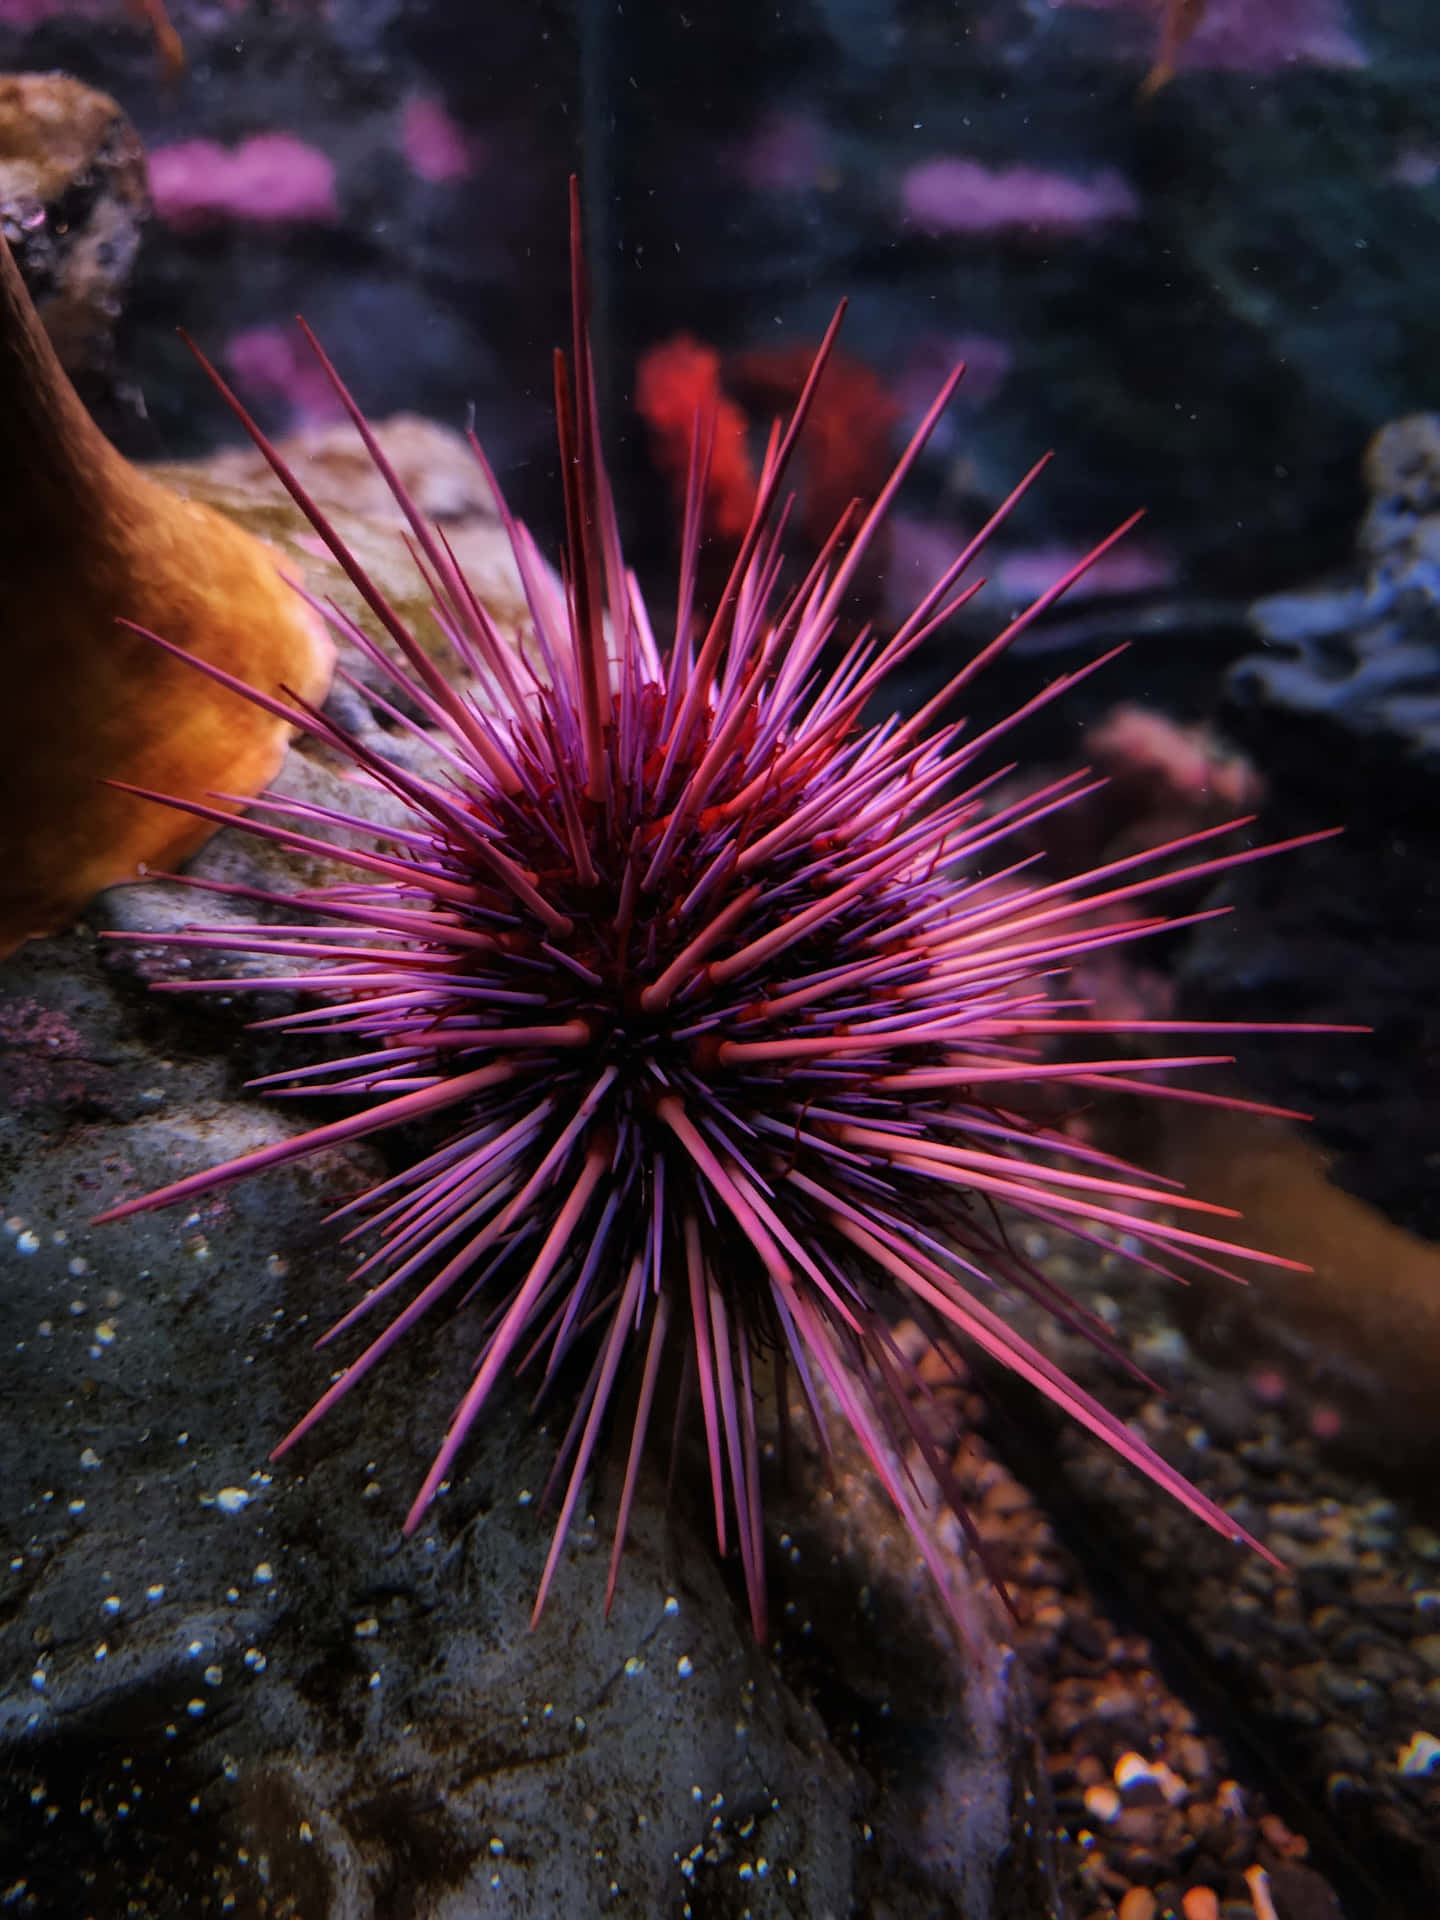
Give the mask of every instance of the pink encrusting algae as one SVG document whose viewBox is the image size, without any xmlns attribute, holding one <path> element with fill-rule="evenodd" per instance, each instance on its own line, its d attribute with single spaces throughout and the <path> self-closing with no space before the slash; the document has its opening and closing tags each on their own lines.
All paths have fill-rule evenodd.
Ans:
<svg viewBox="0 0 1440 1920">
<path fill-rule="evenodd" d="M 1106 1334 L 1014 1247 L 998 1209 L 1093 1240 L 1128 1234 L 1140 1264 L 1168 1272 L 1268 1259 L 1217 1236 L 1215 1216 L 1234 1217 L 1043 1123 L 1039 1105 L 1117 1087 L 1170 1099 L 1217 1100 L 1168 1076 L 1213 1059 L 1214 1025 L 1093 1022 L 1063 984 L 1072 959 L 1170 927 L 1151 896 L 1280 849 L 1215 852 L 1218 827 L 1056 882 L 1036 882 L 1013 837 L 1094 789 L 1082 772 L 1003 805 L 975 769 L 1027 714 L 1060 697 L 1092 668 L 1064 674 L 1006 720 L 970 738 L 950 712 L 958 696 L 1091 562 L 1060 579 L 911 718 L 864 723 L 870 697 L 976 590 L 960 580 L 1042 460 L 893 634 L 836 639 L 849 586 L 868 544 L 963 370 L 948 379 L 871 511 L 836 534 L 794 590 L 781 592 L 782 476 L 839 328 L 836 314 L 789 427 L 771 432 L 753 516 L 714 614 L 699 618 L 693 593 L 713 419 L 699 418 L 689 470 L 674 637 L 662 646 L 622 551 L 599 439 L 573 196 L 574 358 L 555 357 L 568 564 L 558 585 L 525 529 L 504 514 L 533 622 L 537 669 L 504 642 L 437 534 L 408 500 L 327 360 L 315 349 L 402 506 L 453 654 L 489 698 L 464 697 L 431 661 L 257 429 L 251 432 L 394 643 L 397 660 L 338 613 L 335 624 L 394 688 L 386 710 L 438 745 L 445 771 L 431 779 L 383 759 L 311 705 L 251 695 L 339 754 L 410 809 L 404 834 L 349 820 L 358 882 L 280 896 L 217 883 L 212 890 L 302 914 L 297 923 L 195 929 L 145 941 L 303 961 L 282 979 L 320 1003 L 267 1024 L 347 1040 L 348 1057 L 265 1077 L 268 1091 L 369 1101 L 364 1109 L 109 1209 L 103 1221 L 178 1202 L 326 1148 L 429 1117 L 449 1126 L 440 1143 L 339 1211 L 380 1240 L 356 1273 L 369 1288 L 325 1339 L 385 1314 L 389 1319 L 276 1451 L 286 1452 L 429 1312 L 478 1298 L 475 1371 L 405 1523 L 418 1526 L 502 1374 L 513 1365 L 548 1384 L 577 1351 L 589 1367 L 551 1476 L 561 1504 L 534 1611 L 542 1608 L 626 1361 L 637 1369 L 606 1601 L 614 1588 L 648 1428 L 665 1386 L 702 1426 L 719 1547 L 738 1549 L 755 1634 L 766 1632 L 758 1365 L 773 1365 L 782 1421 L 792 1381 L 823 1451 L 828 1404 L 847 1420 L 947 1597 L 936 1531 L 901 1456 L 913 1445 L 973 1539 L 959 1496 L 915 1407 L 920 1382 L 891 1328 L 900 1310 L 1011 1368 L 1217 1530 L 1246 1539 L 1238 1525 L 1011 1327 L 985 1296 L 1018 1288 L 1113 1352 Z M 304 803 L 271 797 L 241 827 L 277 846 L 335 857 Z M 1173 1033 L 1187 1051 L 1137 1059 L 1134 1048 Z M 1084 1059 L 1055 1059 L 1052 1041 L 1099 1041 Z"/>
</svg>

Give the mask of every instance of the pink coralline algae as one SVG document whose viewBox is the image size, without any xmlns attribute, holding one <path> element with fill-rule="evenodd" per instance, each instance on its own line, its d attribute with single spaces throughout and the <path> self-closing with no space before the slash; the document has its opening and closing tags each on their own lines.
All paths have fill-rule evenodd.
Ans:
<svg viewBox="0 0 1440 1920">
<path fill-rule="evenodd" d="M 116 12 L 114 0 L 0 0 L 0 24 L 21 31 L 27 31 L 53 18 L 66 15 L 97 19 Z"/>
<path fill-rule="evenodd" d="M 90 1059 L 85 1040 L 66 1014 L 45 1007 L 33 998 L 22 997 L 0 1002 L 0 1108 L 14 1113 L 46 1107 L 73 1107 L 96 1096 L 100 1086 L 111 1077 L 109 1069 Z"/>
<path fill-rule="evenodd" d="M 1024 232 L 1079 234 L 1113 220 L 1136 218 L 1140 204 L 1130 184 L 1115 170 L 1102 171 L 1085 180 L 1024 165 L 996 168 L 959 156 L 943 156 L 916 165 L 903 176 L 899 189 L 903 220 L 930 233 L 985 235 Z"/>
<path fill-rule="evenodd" d="M 1208 69 L 1268 73 L 1296 65 L 1354 69 L 1368 65 L 1367 53 L 1352 33 L 1344 0 L 1207 0 L 1193 29 L 1175 46 L 1174 65 L 1178 72 Z M 1066 6 L 1144 15 L 1152 32 L 1156 14 L 1155 0 L 1048 0 L 1052 8 Z"/>
<path fill-rule="evenodd" d="M 734 144 L 727 153 L 735 174 L 752 192 L 800 193 L 831 182 L 827 157 L 828 135 L 824 124 L 809 114 L 794 112 L 767 114 L 744 140 Z"/>
<path fill-rule="evenodd" d="M 1173 557 L 1161 544 L 1134 539 L 1089 570 L 1069 596 L 1071 603 L 1081 598 L 1152 591 L 1175 585 L 1176 569 Z M 1047 547 L 1014 551 L 995 567 L 992 575 L 1003 592 L 1017 601 L 1027 599 L 1061 571 L 1073 566 L 1084 555 L 1079 548 Z"/>
<path fill-rule="evenodd" d="M 891 384 L 891 394 L 906 420 L 919 420 L 938 386 L 953 365 L 963 362 L 967 371 L 956 401 L 960 408 L 976 412 L 993 398 L 1013 366 L 1013 352 L 1003 341 L 984 335 L 959 334 L 949 335 L 936 332 L 921 335 L 912 343 L 905 360 Z"/>
<path fill-rule="evenodd" d="M 429 95 L 414 95 L 404 105 L 401 122 L 401 148 L 411 171 L 427 183 L 441 185 L 453 184 L 469 177 L 475 172 L 480 159 L 480 142 L 456 123 L 439 100 Z"/>
<path fill-rule="evenodd" d="M 211 140 L 199 139 L 156 148 L 149 155 L 150 188 L 159 217 L 174 228 L 188 230 L 234 221 L 264 224 L 336 222 L 340 215 L 333 162 L 326 154 L 286 132 L 253 135 L 231 150 Z"/>
<path fill-rule="evenodd" d="M 887 610 L 897 620 L 913 598 L 929 590 L 945 573 L 949 556 L 972 535 L 972 527 L 897 513 L 890 522 L 891 541 L 885 595 Z M 1066 597 L 1071 604 L 1086 598 L 1149 592 L 1174 586 L 1177 566 L 1173 554 L 1162 542 L 1134 539 L 1107 553 L 1075 580 Z M 1083 555 L 1079 548 L 1053 546 L 1015 549 L 991 563 L 989 583 L 1003 600 L 1015 605 L 1031 597 L 1050 580 L 1074 568 Z"/>
<path fill-rule="evenodd" d="M 235 334 L 226 343 L 222 357 L 238 388 L 252 401 L 279 399 L 289 404 L 292 427 L 318 425 L 343 417 L 343 411 L 331 385 L 310 355 L 302 353 L 289 333 L 280 326 L 259 326 Z"/>
</svg>

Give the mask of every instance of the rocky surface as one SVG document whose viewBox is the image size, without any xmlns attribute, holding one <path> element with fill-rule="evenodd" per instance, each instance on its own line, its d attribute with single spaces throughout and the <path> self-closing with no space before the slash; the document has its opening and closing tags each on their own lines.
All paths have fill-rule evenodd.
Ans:
<svg viewBox="0 0 1440 1920">
<path fill-rule="evenodd" d="M 1402 1920 L 1434 1908 L 1440 1881 L 1440 1693 L 1436 1677 L 1437 1540 L 1432 1479 L 1404 1492 L 1350 1463 L 1336 1437 L 1276 1371 L 1206 1356 L 1199 1333 L 1227 1282 L 1213 1281 L 1183 1315 L 1175 1288 L 1045 1249 L 1047 1269 L 1125 1335 L 1166 1395 L 1104 1385 L 1084 1344 L 1054 1325 L 1029 1329 L 1051 1355 L 1128 1412 L 1155 1446 L 1258 1535 L 1281 1563 L 1273 1567 L 1191 1527 L 1185 1517 L 1072 1434 L 1044 1438 L 1048 1423 L 998 1381 L 983 1377 L 990 1440 L 1048 1515 L 1093 1596 L 1080 1605 L 1063 1589 L 1047 1630 L 1068 1636 L 1067 1683 L 1052 1686 L 1043 1710 L 1074 1885 L 1091 1890 L 1082 1913 L 1126 1912 L 1121 1874 L 1157 1895 L 1154 1915 L 1201 1878 L 1224 1900 L 1245 1900 L 1269 1920 L 1244 1871 L 1263 1866 L 1281 1920 L 1333 1915 L 1340 1888 L 1347 1916 Z M 1134 1746 L 1159 1781 L 1116 1769 L 1120 1745 Z M 1220 1737 L 1197 1774 L 1178 1756 L 1202 1757 L 1188 1742 L 1194 1733 Z M 1157 1674 L 1182 1698 L 1197 1725 L 1171 1718 Z M 1116 1617 L 1146 1641 L 1112 1636 Z M 1217 1784 L 1216 1764 L 1240 1789 L 1227 1795 Z M 1231 1851 L 1248 1826 L 1254 1852 Z"/>
<path fill-rule="evenodd" d="M 0 223 L 65 370 L 91 405 L 107 410 L 115 371 L 115 331 L 129 286 L 149 208 L 144 152 L 136 130 L 115 100 L 62 74 L 0 74 Z"/>
<path fill-rule="evenodd" d="M 781 1630 L 772 1649 L 755 1648 L 705 1531 L 701 1478 L 684 1471 L 672 1506 L 656 1473 L 644 1482 L 614 1613 L 601 1611 L 611 1488 L 598 1485 L 538 1629 L 527 1626 L 550 1526 L 538 1509 L 555 1435 L 531 1419 L 519 1391 L 502 1398 L 430 1524 L 404 1543 L 399 1521 L 470 1366 L 463 1336 L 420 1343 L 293 1460 L 269 1468 L 265 1453 L 331 1377 L 311 1341 L 343 1308 L 347 1267 L 323 1215 L 374 1171 L 362 1156 L 339 1155 L 170 1215 L 92 1231 L 97 1206 L 283 1134 L 290 1126 L 234 1084 L 258 1060 L 227 1001 L 202 1011 L 147 995 L 145 958 L 102 958 L 90 927 L 29 946 L 0 972 L 3 1397 L 14 1421 L 0 1501 L 0 1853 L 17 1913 L 383 1915 L 553 1912 L 828 1914 L 1047 1914 L 1043 1825 L 1027 1807 L 1026 1718 L 990 1602 L 951 1558 L 972 1644 L 963 1649 L 861 1464 L 842 1448 L 829 1483 L 813 1461 L 769 1508 Z"/>
<path fill-rule="evenodd" d="M 703 1480 L 682 1460 L 672 1499 L 658 1470 L 643 1481 L 619 1593 L 608 1622 L 601 1604 L 613 1487 L 600 1475 L 539 1628 L 527 1626 L 550 1531 L 540 1503 L 555 1437 L 514 1392 L 502 1398 L 433 1519 L 408 1543 L 399 1522 L 468 1373 L 473 1341 L 460 1328 L 414 1345 L 295 1457 L 271 1468 L 266 1454 L 332 1377 L 312 1340 L 341 1313 L 357 1249 L 340 1247 L 324 1215 L 377 1171 L 368 1153 L 337 1154 L 168 1214 L 94 1230 L 100 1207 L 291 1131 L 302 1123 L 244 1092 L 243 1081 L 273 1064 L 273 1039 L 244 1025 L 287 1004 L 281 993 L 158 995 L 149 988 L 188 969 L 145 940 L 105 946 L 102 929 L 153 934 L 198 917 L 196 895 L 160 879 L 103 894 L 80 928 L 27 946 L 0 968 L 0 1392 L 12 1420 L 0 1505 L 0 1896 L 17 1913 L 300 1916 L 586 1914 L 1047 1916 L 1054 1901 L 1021 1672 L 960 1552 L 950 1556 L 964 1647 L 853 1449 L 840 1448 L 828 1474 L 808 1457 L 769 1508 L 778 1635 L 757 1649 L 705 1530 Z M 513 625 L 518 605 L 484 489 L 444 436 L 413 421 L 384 434 L 499 619 Z M 385 507 L 348 482 L 349 450 L 325 433 L 290 453 L 405 612 L 417 595 Z M 241 456 L 166 476 L 287 542 L 317 592 L 334 584 L 305 534 Z M 327 877 L 325 862 L 269 850 L 227 827 L 191 871 L 281 889 Z M 378 806 L 305 747 L 288 760 L 280 788 L 313 800 Z M 384 751 L 425 752 L 342 685 L 335 697 Z"/>
</svg>

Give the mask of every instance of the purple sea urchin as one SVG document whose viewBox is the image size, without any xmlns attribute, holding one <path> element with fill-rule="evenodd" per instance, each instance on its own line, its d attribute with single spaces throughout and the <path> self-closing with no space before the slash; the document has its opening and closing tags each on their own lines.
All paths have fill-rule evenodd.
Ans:
<svg viewBox="0 0 1440 1920">
<path fill-rule="evenodd" d="M 393 1316 L 276 1450 L 285 1452 L 431 1309 L 482 1296 L 476 1370 L 405 1523 L 416 1527 L 505 1367 L 532 1362 L 548 1381 L 575 1347 L 590 1369 L 555 1465 L 565 1492 L 534 1610 L 542 1608 L 620 1372 L 633 1350 L 639 1375 L 609 1576 L 612 1591 L 664 1361 L 683 1354 L 682 1405 L 699 1398 L 719 1546 L 738 1545 L 755 1633 L 765 1632 L 756 1361 L 774 1361 L 782 1419 L 789 1369 L 823 1445 L 825 1393 L 851 1425 L 944 1590 L 932 1534 L 894 1446 L 912 1440 L 950 1484 L 912 1408 L 913 1375 L 886 1316 L 898 1304 L 1009 1366 L 1217 1529 L 1240 1538 L 1236 1524 L 1015 1332 L 982 1295 L 1011 1284 L 1110 1343 L 1009 1241 L 997 1207 L 1088 1237 L 1122 1227 L 1159 1270 L 1244 1252 L 1204 1228 L 1219 1213 L 1043 1123 L 1036 1096 L 1117 1086 L 1172 1098 L 1213 1098 L 1145 1078 L 1215 1057 L 1052 1059 L 1052 1038 L 1108 1031 L 1056 988 L 1072 956 L 1172 925 L 1145 905 L 1152 893 L 1276 849 L 1208 852 L 1218 828 L 1064 881 L 1037 885 L 1005 850 L 1018 833 L 1093 789 L 1079 773 L 1007 806 L 973 769 L 1018 721 L 1092 670 L 1064 675 L 1004 722 L 970 740 L 944 713 L 978 673 L 1065 588 L 1062 579 L 909 719 L 865 726 L 861 713 L 880 683 L 969 597 L 959 578 L 1038 466 L 892 638 L 860 633 L 830 666 L 829 653 L 854 569 L 960 375 L 947 382 L 868 517 L 837 532 L 798 587 L 781 596 L 781 477 L 840 322 L 832 323 L 792 423 L 771 435 L 756 510 L 713 618 L 696 627 L 694 585 L 707 460 L 705 421 L 691 459 L 674 640 L 662 649 L 622 553 L 599 444 L 574 204 L 574 368 L 556 354 L 556 394 L 568 537 L 563 588 L 546 572 L 526 531 L 505 516 L 533 621 L 538 672 L 505 646 L 438 536 L 412 507 L 324 354 L 320 358 L 410 520 L 442 630 L 489 704 L 460 695 L 387 605 L 271 446 L 250 430 L 393 641 L 399 659 L 335 616 L 444 760 L 434 778 L 389 762 L 305 702 L 247 696 L 327 744 L 409 809 L 410 828 L 383 836 L 350 818 L 359 882 L 285 897 L 304 923 L 189 930 L 168 943 L 306 961 L 291 982 L 322 1002 L 275 1024 L 345 1038 L 354 1051 L 261 1084 L 370 1102 L 360 1111 L 109 1210 L 102 1221 L 179 1201 L 329 1146 L 431 1116 L 449 1125 L 441 1144 L 340 1210 L 381 1236 L 357 1274 L 372 1285 L 326 1339 L 385 1309 Z M 314 809 L 272 797 L 246 829 L 283 847 L 334 853 L 304 831 Z M 1224 1030 L 1140 1022 L 1127 1034 Z"/>
</svg>

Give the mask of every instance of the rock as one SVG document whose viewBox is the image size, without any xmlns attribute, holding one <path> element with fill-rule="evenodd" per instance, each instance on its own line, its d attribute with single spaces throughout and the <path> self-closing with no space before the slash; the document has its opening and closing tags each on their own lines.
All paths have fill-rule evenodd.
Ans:
<svg viewBox="0 0 1440 1920">
<path fill-rule="evenodd" d="M 138 133 L 115 100 L 60 73 L 0 75 L 0 223 L 64 369 L 92 402 L 104 393 L 114 369 L 114 330 L 129 283 L 149 205 L 144 153 Z"/>
<path fill-rule="evenodd" d="M 687 1899 L 795 1920 L 877 1907 L 891 1915 L 1040 1916 L 1051 1912 L 1046 1821 L 1032 1768 L 1023 1676 L 958 1548 L 947 1556 L 969 1644 L 963 1645 L 853 1440 L 827 1464 L 803 1450 L 767 1512 L 780 1632 L 757 1649 L 707 1529 L 703 1461 L 681 1456 L 674 1507 L 654 1466 L 642 1476 L 613 1614 L 602 1608 L 614 1475 L 598 1474 L 536 1632 L 527 1625 L 551 1531 L 539 1500 L 568 1404 L 537 1425 L 517 1388 L 502 1396 L 424 1529 L 407 1543 L 399 1522 L 470 1373 L 475 1322 L 414 1342 L 280 1465 L 265 1455 L 333 1378 L 310 1342 L 346 1309 L 344 1280 L 358 1257 L 323 1217 L 385 1165 L 350 1152 L 144 1220 L 91 1229 L 100 1207 L 283 1135 L 303 1123 L 243 1092 L 242 1081 L 274 1064 L 272 1038 L 241 1023 L 294 1003 L 285 993 L 151 995 L 150 982 L 186 978 L 185 957 L 145 940 L 196 919 L 223 920 L 232 904 L 161 881 L 109 889 L 69 935 L 32 942 L 0 969 L 1 1389 L 21 1431 L 0 1496 L 0 1832 L 15 1836 L 19 1911 L 170 1913 L 229 1895 L 242 1913 L 266 1900 L 317 1920 L 406 1910 L 429 1916 L 681 1910 Z M 456 439 L 413 421 L 380 435 L 421 488 L 494 615 L 513 632 L 521 601 L 478 470 Z M 382 586 L 412 616 L 420 588 L 371 479 L 333 431 L 287 450 Z M 246 519 L 305 565 L 312 589 L 362 611 L 282 495 L 241 455 L 166 474 L 167 480 Z M 191 871 L 284 893 L 346 872 L 224 827 Z M 388 799 L 346 782 L 319 745 L 301 740 L 275 784 L 290 797 L 387 814 Z M 425 739 L 367 716 L 373 745 L 424 762 Z M 97 925 L 142 937 L 103 948 Z M 342 665 L 375 674 L 342 637 Z M 206 978 L 224 977 L 225 956 L 204 956 Z M 349 722 L 365 705 L 341 684 Z"/>
<path fill-rule="evenodd" d="M 331 1376 L 309 1343 L 344 1306 L 345 1252 L 322 1215 L 375 1168 L 351 1153 L 211 1197 L 194 1210 L 92 1231 L 87 1220 L 103 1202 L 275 1137 L 297 1123 L 238 1093 L 249 1050 L 226 1007 L 204 1011 L 140 993 L 129 951 L 106 958 L 84 929 L 30 945 L 0 970 L 6 1085 L 0 1124 L 1 1389 L 15 1424 L 0 1496 L 0 1819 L 17 1863 L 17 1912 L 171 1911 L 230 1893 L 244 1912 L 264 1895 L 316 1919 L 384 1913 L 400 1888 L 415 1914 L 598 1912 L 649 1915 L 693 1892 L 789 1917 L 855 1912 L 883 1885 L 891 1915 L 987 1914 L 999 1856 L 1033 1874 L 1043 1831 L 1027 1802 L 1021 1694 L 984 1593 L 964 1600 L 974 1645 L 958 1647 L 908 1540 L 858 1459 L 842 1447 L 828 1489 L 818 1462 L 801 1462 L 798 1490 L 775 1500 L 769 1517 L 784 1624 L 775 1650 L 754 1647 L 690 1490 L 671 1510 L 653 1470 L 643 1483 L 613 1614 L 601 1611 L 611 1486 L 578 1524 L 538 1630 L 526 1627 L 550 1529 L 538 1506 L 554 1440 L 510 1391 L 485 1423 L 452 1490 L 412 1542 L 398 1531 L 408 1498 L 467 1376 L 474 1339 L 442 1336 L 398 1356 L 293 1459 L 269 1468 L 264 1455 Z"/>
<path fill-rule="evenodd" d="M 1432 774 L 1440 769 L 1440 415 L 1417 415 L 1391 423 L 1373 438 L 1365 457 L 1365 478 L 1371 501 L 1358 535 L 1358 575 L 1257 602 L 1251 621 L 1269 652 L 1240 660 L 1229 674 L 1229 694 L 1241 706 L 1266 706 L 1324 719 L 1370 748 L 1411 760 Z"/>
</svg>

